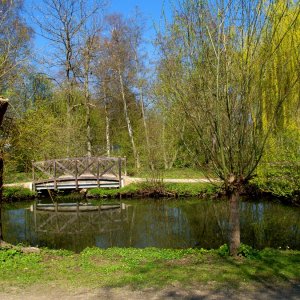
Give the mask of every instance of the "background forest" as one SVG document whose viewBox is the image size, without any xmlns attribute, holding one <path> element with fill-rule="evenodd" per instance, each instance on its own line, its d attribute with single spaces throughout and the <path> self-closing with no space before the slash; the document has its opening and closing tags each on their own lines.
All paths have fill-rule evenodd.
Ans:
<svg viewBox="0 0 300 300">
<path fill-rule="evenodd" d="M 82 156 L 126 156 L 130 175 L 139 175 L 142 171 L 181 168 L 198 169 L 209 176 L 219 177 L 228 183 L 246 181 L 253 179 L 260 188 L 278 195 L 290 195 L 299 190 L 300 182 L 300 69 L 300 10 L 298 1 L 223 1 L 178 0 L 172 9 L 172 19 L 163 16 L 164 23 L 157 31 L 156 39 L 150 42 L 156 47 L 156 56 L 147 57 L 149 47 L 145 40 L 146 27 L 141 14 L 137 11 L 132 13 L 132 17 L 126 17 L 119 14 L 105 14 L 107 4 L 103 1 L 48 0 L 38 1 L 29 14 L 38 30 L 34 30 L 25 22 L 23 1 L 1 1 L 0 48 L 0 94 L 9 99 L 10 107 L 3 126 L 4 142 L 3 148 L 7 175 L 31 171 L 32 160 Z M 42 35 L 48 42 L 47 52 L 37 54 L 33 50 L 34 35 Z"/>
</svg>

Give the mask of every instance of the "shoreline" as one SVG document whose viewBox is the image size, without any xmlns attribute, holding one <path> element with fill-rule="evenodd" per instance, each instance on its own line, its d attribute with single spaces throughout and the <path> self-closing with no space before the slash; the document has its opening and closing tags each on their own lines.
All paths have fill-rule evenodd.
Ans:
<svg viewBox="0 0 300 300">
<path fill-rule="evenodd" d="M 211 182 L 210 180 L 198 179 L 170 179 L 167 181 L 155 181 L 151 182 L 144 179 L 141 181 L 134 181 L 119 189 L 114 189 L 94 188 L 86 190 L 82 190 L 69 192 L 59 192 L 51 191 L 51 195 L 55 197 L 72 197 L 80 199 L 103 199 L 101 200 L 110 199 L 151 198 L 155 199 L 162 198 L 166 198 L 175 199 L 193 197 L 201 199 L 205 199 L 209 197 L 215 199 L 223 199 L 226 195 L 218 182 Z M 33 200 L 41 197 L 35 192 L 31 191 L 28 187 L 32 185 L 31 181 L 25 183 L 5 184 L 3 188 L 3 202 L 17 202 Z M 241 194 L 241 197 L 258 198 L 262 198 L 278 202 L 284 205 L 296 206 L 300 206 L 300 192 L 295 192 L 295 194 L 291 196 L 280 196 L 261 190 L 256 186 L 252 184 L 247 186 Z M 49 194 L 43 194 L 45 195 L 49 197 Z"/>
</svg>

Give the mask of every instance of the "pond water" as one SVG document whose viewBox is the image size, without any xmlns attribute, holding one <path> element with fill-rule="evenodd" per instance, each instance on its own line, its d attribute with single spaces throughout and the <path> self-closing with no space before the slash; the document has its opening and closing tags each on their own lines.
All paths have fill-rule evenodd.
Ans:
<svg viewBox="0 0 300 300">
<path fill-rule="evenodd" d="M 134 247 L 187 248 L 191 247 L 216 248 L 227 242 L 229 227 L 228 221 L 229 215 L 229 207 L 227 201 L 189 199 L 179 200 L 156 200 L 144 199 L 138 200 L 122 201 L 123 205 L 119 208 L 109 210 L 85 212 L 70 212 L 38 211 L 26 204 L 7 207 L 3 209 L 2 214 L 4 239 L 8 242 L 15 244 L 20 243 L 59 249 L 60 248 L 72 250 L 78 252 L 87 247 L 97 246 L 102 248 L 113 247 Z M 255 202 L 242 201 L 240 205 L 241 231 L 241 241 L 258 249 L 266 247 L 300 249 L 300 208 L 294 207 L 289 207 L 267 201 Z"/>
</svg>

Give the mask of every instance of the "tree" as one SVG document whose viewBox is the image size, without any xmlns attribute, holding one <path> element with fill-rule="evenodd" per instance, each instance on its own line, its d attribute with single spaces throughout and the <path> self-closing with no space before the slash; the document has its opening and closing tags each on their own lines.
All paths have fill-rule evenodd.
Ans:
<svg viewBox="0 0 300 300">
<path fill-rule="evenodd" d="M 15 69 L 19 66 L 26 57 L 27 51 L 27 43 L 31 36 L 31 31 L 29 27 L 27 27 L 20 16 L 20 12 L 22 8 L 23 1 L 1 1 L 0 4 L 0 78 L 0 90 L 2 94 L 6 94 L 9 87 L 9 83 L 14 74 Z M 3 239 L 1 213 L 3 182 L 3 171 L 4 167 L 3 156 L 3 144 L 1 144 L 0 155 L 0 241 Z M 8 107 L 9 103 L 7 99 L 0 97 L 0 126 L 2 126 L 3 119 Z"/>
<path fill-rule="evenodd" d="M 2 202 L 3 184 L 3 170 L 4 166 L 3 159 L 3 148 L 1 144 L 0 163 L 0 243 L 3 239 L 2 224 Z M 0 98 L 0 126 L 2 126 L 3 119 L 8 107 L 8 103 L 7 99 Z"/>
<path fill-rule="evenodd" d="M 23 2 L 22 0 L 17 1 L 0 1 L 0 91 L 3 95 L 9 87 L 10 82 L 16 74 L 15 70 L 25 61 L 28 56 L 28 43 L 32 35 L 32 29 L 26 25 L 20 14 L 22 10 Z"/>
<path fill-rule="evenodd" d="M 277 88 L 281 91 L 271 100 L 273 104 L 270 111 L 270 120 L 265 131 L 262 130 L 262 109 L 261 105 L 262 95 L 260 88 L 262 80 L 271 72 L 272 62 L 287 34 L 293 30 L 299 17 L 300 9 L 299 4 L 288 1 L 282 1 L 287 6 L 292 6 L 293 10 L 283 10 L 281 18 L 276 18 L 276 1 L 269 1 L 257 0 L 249 2 L 243 1 L 205 1 L 181 0 L 174 15 L 172 24 L 167 25 L 166 32 L 159 37 L 159 42 L 164 64 L 160 64 L 159 77 L 166 101 L 178 107 L 178 112 L 190 125 L 197 137 L 197 147 L 199 153 L 203 153 L 210 163 L 211 170 L 216 177 L 222 180 L 230 201 L 230 222 L 231 226 L 230 243 L 230 253 L 236 256 L 240 242 L 239 211 L 239 195 L 243 188 L 252 177 L 263 154 L 267 140 L 283 105 L 299 79 L 299 72 L 284 89 L 279 86 L 271 88 Z M 276 38 L 284 21 L 289 23 L 280 34 L 280 39 Z M 289 18 L 285 18 L 289 12 Z M 288 70 L 282 70 L 283 74 Z"/>
<path fill-rule="evenodd" d="M 40 27 L 42 36 L 49 40 L 53 49 L 52 58 L 50 64 L 58 66 L 63 70 L 63 74 L 62 86 L 65 90 L 67 115 L 67 154 L 70 155 L 71 139 L 71 125 L 72 127 L 71 117 L 72 111 L 80 104 L 76 95 L 76 87 L 78 87 L 78 76 L 83 75 L 78 72 L 81 67 L 79 62 L 80 58 L 84 62 L 83 66 L 84 74 L 84 93 L 86 112 L 87 140 L 87 152 L 90 156 L 91 148 L 88 111 L 90 106 L 89 99 L 89 79 L 88 74 L 90 66 L 90 49 L 88 50 L 92 45 L 91 41 L 93 38 L 86 36 L 87 31 L 89 29 L 89 21 L 96 16 L 100 9 L 104 8 L 104 1 L 70 0 L 45 0 L 42 6 L 37 7 L 36 10 L 39 14 L 34 18 L 36 22 Z M 82 47 L 87 47 L 84 52 Z"/>
<path fill-rule="evenodd" d="M 105 56 L 109 61 L 109 63 L 105 65 L 109 68 L 110 78 L 118 82 L 118 90 L 122 103 L 128 133 L 131 145 L 135 163 L 135 168 L 140 169 L 140 154 L 136 145 L 135 136 L 128 106 L 129 102 L 130 94 L 132 94 L 129 89 L 135 84 L 133 84 L 136 74 L 136 70 L 134 64 L 134 55 L 130 43 L 129 27 L 124 22 L 120 15 L 112 15 L 107 18 L 110 34 L 110 38 L 105 40 L 103 46 L 106 52 Z"/>
</svg>

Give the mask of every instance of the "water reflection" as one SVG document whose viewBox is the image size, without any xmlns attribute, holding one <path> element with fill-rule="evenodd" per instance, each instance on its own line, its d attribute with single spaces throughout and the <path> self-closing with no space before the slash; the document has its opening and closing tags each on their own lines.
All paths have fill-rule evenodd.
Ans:
<svg viewBox="0 0 300 300">
<path fill-rule="evenodd" d="M 4 237 L 8 242 L 15 243 L 23 242 L 33 245 L 45 246 L 53 248 L 62 248 L 80 251 L 88 246 L 97 246 L 103 248 L 115 246 L 122 247 L 136 247 L 141 248 L 151 246 L 163 248 L 184 248 L 191 247 L 216 248 L 227 242 L 229 227 L 228 223 L 229 213 L 228 203 L 224 201 L 202 201 L 190 199 L 181 201 L 159 200 L 150 200 L 128 201 L 118 208 L 107 210 L 66 212 L 62 211 L 43 211 L 34 209 L 22 208 L 4 209 L 3 214 L 3 225 Z M 277 204 L 265 202 L 242 202 L 240 207 L 241 213 L 241 238 L 242 242 L 257 248 L 272 247 L 289 247 L 293 249 L 300 249 L 300 209 L 288 207 Z"/>
</svg>

